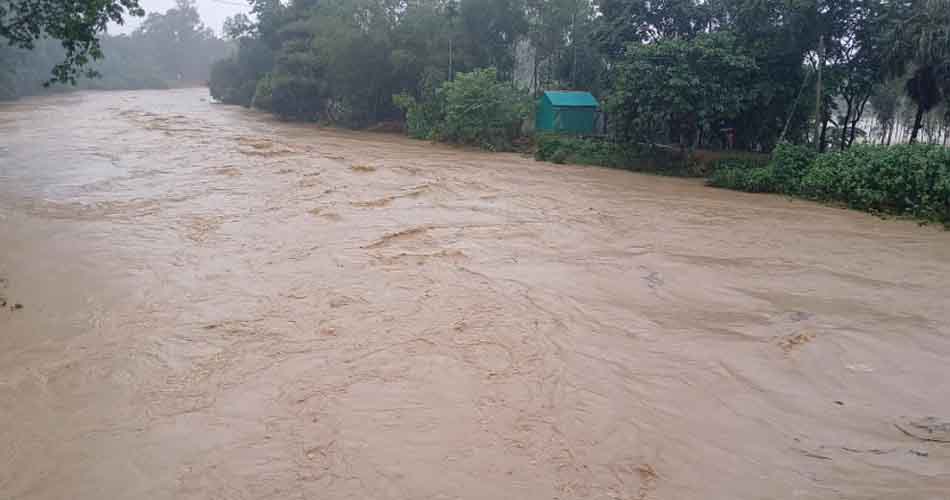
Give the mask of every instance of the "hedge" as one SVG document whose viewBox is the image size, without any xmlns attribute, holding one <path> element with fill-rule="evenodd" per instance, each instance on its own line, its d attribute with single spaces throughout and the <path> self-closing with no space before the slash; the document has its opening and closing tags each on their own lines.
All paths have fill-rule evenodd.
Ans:
<svg viewBox="0 0 950 500">
<path fill-rule="evenodd" d="M 777 192 L 820 201 L 842 203 L 852 208 L 871 212 L 910 216 L 950 224 L 950 149 L 934 145 L 898 145 L 894 146 L 858 145 L 845 150 L 817 155 L 801 146 L 781 145 L 775 151 L 771 161 L 766 167 L 751 167 L 747 165 L 735 165 L 718 169 L 709 177 L 709 185 L 752 192 Z"/>
</svg>

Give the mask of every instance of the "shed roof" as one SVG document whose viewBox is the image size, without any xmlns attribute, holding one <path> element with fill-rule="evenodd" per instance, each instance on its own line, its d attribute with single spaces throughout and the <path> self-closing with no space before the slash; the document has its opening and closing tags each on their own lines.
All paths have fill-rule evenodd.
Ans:
<svg viewBox="0 0 950 500">
<path fill-rule="evenodd" d="M 590 92 L 582 91 L 545 91 L 544 94 L 554 106 L 563 107 L 598 107 L 598 102 Z"/>
</svg>

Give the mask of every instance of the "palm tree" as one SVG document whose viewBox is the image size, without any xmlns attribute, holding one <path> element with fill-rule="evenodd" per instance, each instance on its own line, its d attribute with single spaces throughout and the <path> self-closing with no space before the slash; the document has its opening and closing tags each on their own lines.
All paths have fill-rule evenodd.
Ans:
<svg viewBox="0 0 950 500">
<path fill-rule="evenodd" d="M 918 106 L 910 139 L 910 143 L 915 143 L 925 114 L 934 108 L 944 99 L 950 100 L 950 0 L 911 0 L 909 4 L 895 5 L 896 8 L 905 8 L 908 14 L 899 17 L 887 35 L 891 48 L 889 56 L 890 69 L 893 75 L 907 75 L 909 70 L 910 76 L 905 85 L 905 93 Z"/>
</svg>

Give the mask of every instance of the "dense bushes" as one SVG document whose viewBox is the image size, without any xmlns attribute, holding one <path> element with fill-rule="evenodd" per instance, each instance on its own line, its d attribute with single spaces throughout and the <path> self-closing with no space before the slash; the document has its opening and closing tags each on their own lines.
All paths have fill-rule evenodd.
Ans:
<svg viewBox="0 0 950 500">
<path fill-rule="evenodd" d="M 770 165 L 763 166 L 753 165 L 746 162 L 720 162 L 707 179 L 710 185 L 751 192 L 777 192 L 777 186 L 775 169 Z"/>
<path fill-rule="evenodd" d="M 527 94 L 510 83 L 499 81 L 495 68 L 489 68 L 458 74 L 454 80 L 443 84 L 441 90 L 444 95 L 445 117 L 439 131 L 439 139 L 451 142 L 475 145 L 489 149 L 508 149 L 516 138 L 520 136 L 522 121 L 528 114 L 530 107 L 530 100 Z"/>
<path fill-rule="evenodd" d="M 574 137 L 565 135 L 547 133 L 538 135 L 535 158 L 540 161 L 550 161 L 554 163 L 566 163 L 586 165 L 596 165 L 619 168 L 627 167 L 635 155 L 631 154 L 617 143 L 602 139 Z"/>
<path fill-rule="evenodd" d="M 526 93 L 507 82 L 500 82 L 495 69 L 489 68 L 458 74 L 454 80 L 442 83 L 437 90 L 418 100 L 406 94 L 393 95 L 394 102 L 405 111 L 408 134 L 413 137 L 438 140 L 477 146 L 492 150 L 508 150 L 521 134 L 521 126 L 530 109 L 530 99 Z"/>
<path fill-rule="evenodd" d="M 434 93 L 421 100 L 416 99 L 407 93 L 402 93 L 393 96 L 393 103 L 405 113 L 405 124 L 407 133 L 411 138 L 420 139 L 434 139 L 438 125 L 444 118 L 443 110 L 444 106 L 440 95 Z"/>
<path fill-rule="evenodd" d="M 705 176 L 719 165 L 730 167 L 737 165 L 757 166 L 764 163 L 764 155 L 744 152 L 724 151 L 691 151 L 657 145 L 620 143 L 606 138 L 587 138 L 549 133 L 544 133 L 537 136 L 535 158 L 542 161 L 588 165 L 594 165 L 667 175 L 697 177 Z"/>
<path fill-rule="evenodd" d="M 773 152 L 771 160 L 766 164 L 749 161 L 737 160 L 718 162 L 709 174 L 709 184 L 714 186 L 752 192 L 765 192 L 795 194 L 799 191 L 798 186 L 802 177 L 810 166 L 815 157 L 815 152 L 810 148 L 786 144 L 780 144 Z"/>
<path fill-rule="evenodd" d="M 718 169 L 710 178 L 710 185 L 755 192 L 778 192 L 823 201 L 840 202 L 854 208 L 868 211 L 910 216 L 950 223 L 950 150 L 933 145 L 909 145 L 887 146 L 860 145 L 841 151 L 816 156 L 803 147 L 783 145 L 776 149 L 770 164 L 765 167 L 750 168 L 739 165 Z"/>
</svg>

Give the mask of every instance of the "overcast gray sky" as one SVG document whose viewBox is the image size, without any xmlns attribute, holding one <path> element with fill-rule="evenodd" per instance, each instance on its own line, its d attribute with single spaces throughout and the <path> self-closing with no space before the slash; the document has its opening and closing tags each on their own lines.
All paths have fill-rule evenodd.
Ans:
<svg viewBox="0 0 950 500">
<path fill-rule="evenodd" d="M 213 29 L 216 33 L 221 34 L 222 25 L 225 18 L 240 12 L 249 13 L 250 8 L 246 1 L 242 0 L 196 0 L 197 8 L 204 24 Z M 148 12 L 156 12 L 163 13 L 175 5 L 175 0 L 140 0 L 140 4 Z M 132 32 L 141 22 L 142 18 L 130 18 L 124 26 L 110 26 L 109 32 L 115 34 Z"/>
</svg>

